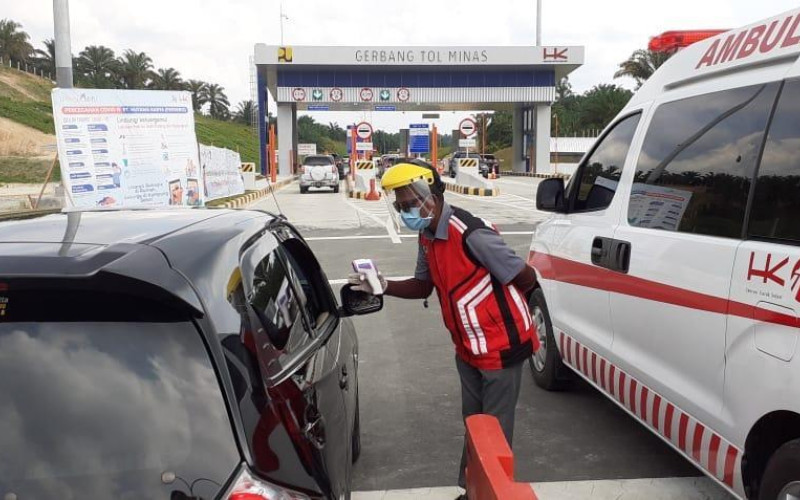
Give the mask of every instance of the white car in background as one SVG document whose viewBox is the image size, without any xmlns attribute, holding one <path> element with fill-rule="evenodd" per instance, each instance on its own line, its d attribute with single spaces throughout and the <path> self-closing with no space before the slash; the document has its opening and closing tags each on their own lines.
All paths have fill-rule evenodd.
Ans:
<svg viewBox="0 0 800 500">
<path fill-rule="evenodd" d="M 734 495 L 761 500 L 800 498 L 800 192 L 800 9 L 693 44 L 673 56 L 647 81 L 587 153 L 565 189 L 563 179 L 547 179 L 538 186 L 537 208 L 554 213 L 535 230 L 529 258 L 542 284 L 532 294 L 531 308 L 543 347 L 530 362 L 536 384 L 551 390 L 561 388 L 572 373 L 582 377 Z"/>
<path fill-rule="evenodd" d="M 318 188 L 331 188 L 335 194 L 339 192 L 339 171 L 332 155 L 310 155 L 305 157 L 302 163 L 300 179 L 300 193 L 305 195 L 311 187 Z"/>
</svg>

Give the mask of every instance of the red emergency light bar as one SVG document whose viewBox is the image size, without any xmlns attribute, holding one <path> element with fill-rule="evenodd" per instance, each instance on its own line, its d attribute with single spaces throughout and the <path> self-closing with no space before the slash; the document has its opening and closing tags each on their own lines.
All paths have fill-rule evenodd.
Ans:
<svg viewBox="0 0 800 500">
<path fill-rule="evenodd" d="M 648 47 L 649 51 L 660 52 L 671 52 L 688 46 L 699 41 L 715 36 L 728 30 L 688 30 L 684 31 L 668 31 L 650 39 Z"/>
</svg>

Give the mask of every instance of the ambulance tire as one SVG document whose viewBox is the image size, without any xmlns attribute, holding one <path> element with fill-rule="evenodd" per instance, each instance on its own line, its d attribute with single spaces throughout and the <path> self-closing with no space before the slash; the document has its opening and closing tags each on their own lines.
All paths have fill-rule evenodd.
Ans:
<svg viewBox="0 0 800 500">
<path fill-rule="evenodd" d="M 800 439 L 795 439 L 784 444 L 770 457 L 759 488 L 759 500 L 775 500 L 779 498 L 792 498 L 791 493 L 797 494 L 800 489 Z"/>
<path fill-rule="evenodd" d="M 529 358 L 529 364 L 535 383 L 540 387 L 549 391 L 558 391 L 567 389 L 572 381 L 572 377 L 569 371 L 563 364 L 557 348 L 550 316 L 543 292 L 540 288 L 536 288 L 531 296 L 529 304 L 531 312 L 538 310 L 542 313 L 546 331 L 544 342 L 545 353 L 544 365 L 541 370 L 537 369 L 534 360 L 535 354 Z"/>
<path fill-rule="evenodd" d="M 351 455 L 352 463 L 356 463 L 360 456 L 361 450 L 360 427 L 360 417 L 359 400 L 357 394 L 356 401 L 356 406 L 355 417 L 351 441 Z"/>
</svg>

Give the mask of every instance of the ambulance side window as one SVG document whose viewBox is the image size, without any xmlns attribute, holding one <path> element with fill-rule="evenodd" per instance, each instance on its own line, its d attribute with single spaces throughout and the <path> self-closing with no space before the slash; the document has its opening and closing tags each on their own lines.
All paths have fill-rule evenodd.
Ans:
<svg viewBox="0 0 800 500">
<path fill-rule="evenodd" d="M 635 114 L 622 119 L 600 141 L 572 179 L 568 187 L 568 199 L 572 201 L 572 212 L 603 210 L 609 206 L 614 196 L 630 146 L 640 118 L 640 114 Z"/>
<path fill-rule="evenodd" d="M 756 182 L 749 222 L 748 236 L 756 238 L 776 240 L 795 244 L 800 243 L 800 158 L 800 129 L 797 124 L 800 113 L 800 80 L 794 80 L 786 83 L 783 90 L 770 127 Z"/>
<path fill-rule="evenodd" d="M 656 110 L 644 140 L 633 183 L 628 212 L 628 221 L 631 226 L 722 237 L 741 238 L 749 191 L 770 113 L 780 84 L 772 83 L 717 92 L 663 104 Z"/>
</svg>

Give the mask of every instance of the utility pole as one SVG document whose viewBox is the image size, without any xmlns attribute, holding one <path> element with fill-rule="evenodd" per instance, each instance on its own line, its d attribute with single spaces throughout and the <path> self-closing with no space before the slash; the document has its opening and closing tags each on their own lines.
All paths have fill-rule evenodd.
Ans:
<svg viewBox="0 0 800 500">
<path fill-rule="evenodd" d="M 536 21 L 537 25 L 536 30 L 536 45 L 537 47 L 541 46 L 542 17 L 542 0 L 537 0 L 537 10 Z"/>
<path fill-rule="evenodd" d="M 73 76 L 71 46 L 70 33 L 69 0 L 53 0 L 54 26 L 55 53 L 56 59 L 56 80 L 58 88 L 73 88 Z"/>
<path fill-rule="evenodd" d="M 282 5 L 282 1 L 280 4 L 280 26 L 281 46 L 285 45 L 284 44 L 284 19 L 289 20 L 289 17 L 284 14 L 283 12 Z"/>
</svg>

